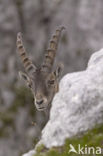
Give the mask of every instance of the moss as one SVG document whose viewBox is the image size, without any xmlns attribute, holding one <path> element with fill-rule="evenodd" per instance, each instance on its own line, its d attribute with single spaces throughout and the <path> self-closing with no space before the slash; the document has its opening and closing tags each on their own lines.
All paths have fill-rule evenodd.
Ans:
<svg viewBox="0 0 103 156">
<path fill-rule="evenodd" d="M 54 147 L 50 149 L 46 149 L 44 145 L 40 145 L 36 150 L 36 154 L 33 156 L 80 156 L 80 154 L 71 153 L 69 154 L 68 152 L 70 148 L 70 146 L 68 145 L 72 144 L 75 148 L 76 150 L 78 146 L 79 143 L 82 146 L 80 147 L 85 147 L 86 144 L 88 146 L 86 147 L 91 147 L 91 146 L 95 148 L 97 147 L 97 146 L 102 148 L 103 146 L 103 125 L 98 125 L 100 126 L 97 126 L 91 130 L 88 131 L 83 134 L 70 138 L 66 140 L 64 146 L 58 147 Z M 90 155 L 85 154 L 85 156 L 89 156 Z M 92 153 L 90 156 L 93 156 Z"/>
<path fill-rule="evenodd" d="M 17 112 L 17 111 L 19 107 L 23 107 L 27 105 L 29 103 L 33 103 L 33 97 L 30 90 L 27 88 L 23 86 L 22 86 L 18 88 L 16 88 L 15 86 L 14 91 L 16 95 L 16 96 L 11 107 L 9 109 L 10 112 Z"/>
<path fill-rule="evenodd" d="M 14 124 L 13 123 L 13 118 L 12 114 L 8 113 L 3 112 L 5 113 L 0 113 L 0 120 L 2 120 L 3 124 L 7 126 L 8 125 Z"/>
<path fill-rule="evenodd" d="M 2 122 L 2 126 L 0 128 L 0 138 L 4 137 L 2 138 L 6 137 L 6 138 L 10 136 L 8 135 L 10 135 L 7 127 L 9 126 L 10 127 L 14 128 L 14 122 L 12 114 L 6 113 L 7 112 L 1 113 L 0 111 L 0 119 Z"/>
<path fill-rule="evenodd" d="M 4 128 L 0 128 L 0 138 L 2 138 L 6 137 L 6 139 L 9 135 L 5 128 L 3 127 Z"/>
<path fill-rule="evenodd" d="M 18 112 L 19 108 L 22 107 L 27 107 L 27 109 L 30 115 L 30 117 L 35 117 L 35 108 L 33 104 L 33 98 L 32 94 L 30 90 L 23 86 L 22 86 L 18 88 L 14 86 L 12 87 L 12 91 L 16 92 L 15 93 L 15 98 L 12 104 L 9 108 L 2 112 L 0 112 L 0 119 L 2 123 L 1 127 L 0 128 L 0 137 L 7 136 L 11 135 L 10 134 L 8 126 L 9 127 L 11 128 L 11 132 L 15 130 L 15 117 Z"/>
<path fill-rule="evenodd" d="M 0 111 L 0 119 L 2 122 L 2 126 L 0 128 L 0 138 L 3 137 L 9 137 L 10 134 L 9 131 L 8 127 L 12 127 L 10 128 L 14 129 L 14 121 L 13 114 L 12 114 L 8 112 L 5 112 L 1 113 Z"/>
<path fill-rule="evenodd" d="M 46 148 L 45 147 L 42 143 L 41 145 L 37 146 L 36 150 L 38 154 L 39 153 L 43 152 L 48 149 Z"/>
</svg>

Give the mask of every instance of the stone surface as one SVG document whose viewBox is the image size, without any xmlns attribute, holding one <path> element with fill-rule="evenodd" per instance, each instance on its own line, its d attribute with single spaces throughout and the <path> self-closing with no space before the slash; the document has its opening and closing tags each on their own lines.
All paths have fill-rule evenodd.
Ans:
<svg viewBox="0 0 103 156">
<path fill-rule="evenodd" d="M 87 69 L 85 71 L 77 72 L 65 75 L 61 81 L 60 84 L 60 89 L 59 93 L 57 93 L 53 100 L 52 107 L 50 113 L 50 119 L 45 128 L 43 129 L 42 134 L 41 142 L 47 147 L 49 148 L 53 146 L 58 146 L 63 145 L 65 139 L 92 128 L 97 124 L 102 123 L 103 123 L 103 49 L 100 50 L 100 51 L 93 54 L 89 61 Z"/>
<path fill-rule="evenodd" d="M 22 155 L 25 156 L 32 156 L 36 153 L 35 150 L 32 150 L 27 153 Z"/>
</svg>

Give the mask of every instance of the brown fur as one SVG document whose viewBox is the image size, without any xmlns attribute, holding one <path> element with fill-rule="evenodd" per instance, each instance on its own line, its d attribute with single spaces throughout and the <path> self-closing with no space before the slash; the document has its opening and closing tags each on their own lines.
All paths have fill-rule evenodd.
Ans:
<svg viewBox="0 0 103 156">
<path fill-rule="evenodd" d="M 20 72 L 20 76 L 26 81 L 26 83 L 30 88 L 34 96 L 36 108 L 39 110 L 43 110 L 46 109 L 51 102 L 56 92 L 58 92 L 59 88 L 58 82 L 60 74 L 62 67 L 61 63 L 54 72 L 53 70 L 52 72 L 52 68 L 54 61 L 55 57 L 57 48 L 58 46 L 58 42 L 60 37 L 61 31 L 65 28 L 63 27 L 59 27 L 61 28 L 57 29 L 55 35 L 53 35 L 52 39 L 50 42 L 49 49 L 48 49 L 44 59 L 44 61 L 42 65 L 39 69 L 37 68 L 36 67 L 29 58 L 26 53 L 26 51 L 23 45 L 21 33 L 18 33 L 17 38 L 17 45 L 18 51 L 25 69 L 27 71 L 28 75 L 22 72 Z"/>
</svg>

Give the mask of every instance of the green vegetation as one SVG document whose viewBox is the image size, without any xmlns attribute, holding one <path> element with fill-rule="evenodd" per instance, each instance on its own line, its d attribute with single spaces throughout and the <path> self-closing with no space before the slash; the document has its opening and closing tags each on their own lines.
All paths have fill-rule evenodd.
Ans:
<svg viewBox="0 0 103 156">
<path fill-rule="evenodd" d="M 76 151 L 79 143 L 82 147 L 85 147 L 86 144 L 88 147 L 95 147 L 95 148 L 99 146 L 99 147 L 103 148 L 103 125 L 100 125 L 98 126 L 93 129 L 88 131 L 83 134 L 76 136 L 66 140 L 64 146 L 58 147 L 54 147 L 50 149 L 45 148 L 44 145 L 39 145 L 36 150 L 37 153 L 33 156 L 78 156 L 82 155 L 83 156 L 83 154 L 79 154 L 71 153 L 69 154 L 68 152 L 70 148 L 69 144 L 70 145 L 71 144 L 75 147 Z M 91 154 L 89 155 L 85 154 L 85 156 L 94 156 Z"/>
<path fill-rule="evenodd" d="M 0 119 L 2 122 L 2 126 L 0 128 L 0 138 L 3 137 L 8 137 L 9 135 L 9 133 L 7 127 L 12 126 L 13 129 L 14 127 L 13 117 L 11 113 L 1 113 L 0 111 Z"/>
<path fill-rule="evenodd" d="M 33 98 L 32 94 L 30 90 L 24 86 L 18 87 L 13 86 L 12 89 L 13 92 L 14 90 L 15 94 L 15 98 L 11 106 L 4 111 L 2 111 L 4 112 L 0 111 L 0 120 L 2 124 L 1 123 L 0 132 L 0 138 L 3 137 L 9 137 L 13 130 L 14 131 L 15 129 L 15 117 L 17 116 L 18 112 L 18 110 L 22 107 L 23 107 L 27 108 L 29 116 L 29 117 L 34 118 L 35 118 L 35 108 L 33 104 Z"/>
<path fill-rule="evenodd" d="M 18 88 L 14 87 L 16 88 L 13 89 L 16 95 L 15 99 L 12 106 L 9 108 L 9 111 L 13 112 L 17 112 L 18 108 L 23 107 L 27 105 L 29 104 L 27 103 L 33 104 L 33 97 L 30 90 L 27 88 L 23 86 L 22 86 Z M 30 108 L 30 105 L 29 106 Z"/>
</svg>

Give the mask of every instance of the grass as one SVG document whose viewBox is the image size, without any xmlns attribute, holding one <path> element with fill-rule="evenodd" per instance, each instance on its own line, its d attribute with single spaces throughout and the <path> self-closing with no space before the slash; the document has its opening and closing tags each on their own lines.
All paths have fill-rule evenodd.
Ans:
<svg viewBox="0 0 103 156">
<path fill-rule="evenodd" d="M 70 148 L 70 146 L 68 145 L 72 144 L 75 148 L 77 151 L 78 145 L 79 144 L 82 146 L 80 147 L 85 147 L 86 144 L 88 148 L 89 147 L 94 147 L 96 150 L 96 147 L 100 147 L 103 148 L 103 124 L 101 125 L 99 125 L 94 128 L 93 129 L 88 131 L 83 134 L 76 136 L 66 140 L 64 145 L 60 147 L 53 147 L 50 149 L 45 148 L 45 146 L 43 145 L 39 145 L 39 147 L 37 147 L 36 152 L 37 153 L 33 156 L 83 156 L 83 154 L 68 153 L 68 152 Z M 93 156 L 92 152 L 90 155 L 89 154 L 85 154 L 85 156 L 89 156 Z M 101 156 L 103 155 L 98 154 Z"/>
</svg>

